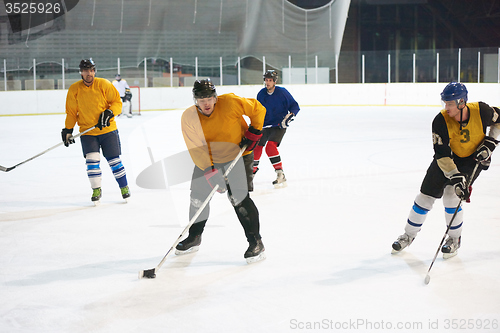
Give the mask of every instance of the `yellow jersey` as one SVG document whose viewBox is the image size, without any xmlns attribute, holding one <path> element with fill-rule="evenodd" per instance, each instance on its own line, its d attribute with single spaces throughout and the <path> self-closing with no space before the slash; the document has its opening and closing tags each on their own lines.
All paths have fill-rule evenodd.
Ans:
<svg viewBox="0 0 500 333">
<path fill-rule="evenodd" d="M 257 130 L 262 130 L 266 111 L 260 102 L 252 98 L 244 98 L 231 93 L 218 96 L 214 109 L 211 115 L 207 116 L 198 111 L 197 106 L 194 105 L 185 110 L 181 119 L 182 132 L 187 147 L 196 166 L 203 170 L 209 167 L 215 163 L 225 163 L 230 161 L 235 158 L 239 151 L 239 145 L 248 127 L 247 123 L 243 116 L 247 116 L 250 120 L 250 125 Z M 244 155 L 250 154 L 252 152 L 245 152 Z"/>
<path fill-rule="evenodd" d="M 442 110 L 441 113 L 445 119 L 449 135 L 449 145 L 454 154 L 462 158 L 467 157 L 474 153 L 483 140 L 485 136 L 483 129 L 483 124 L 481 118 L 479 105 L 476 101 L 475 103 L 466 103 L 469 110 L 469 118 L 467 123 L 460 128 L 460 123 L 453 119 L 447 114 L 446 110 Z"/>
<path fill-rule="evenodd" d="M 99 116 L 105 109 L 110 109 L 116 117 L 121 113 L 122 103 L 120 96 L 116 88 L 106 79 L 95 77 L 91 86 L 86 86 L 82 80 L 76 82 L 69 87 L 66 100 L 66 114 L 65 127 L 69 129 L 74 128 L 75 124 L 79 124 L 79 131 L 82 132 L 98 123 Z M 96 128 L 84 135 L 101 135 L 118 129 L 113 117 L 110 122 L 110 126 L 106 127 L 101 130 Z"/>
</svg>

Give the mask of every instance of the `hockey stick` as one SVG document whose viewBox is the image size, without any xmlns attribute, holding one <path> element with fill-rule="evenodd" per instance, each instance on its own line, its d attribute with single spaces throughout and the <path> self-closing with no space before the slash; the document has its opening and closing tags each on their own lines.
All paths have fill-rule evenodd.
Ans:
<svg viewBox="0 0 500 333">
<path fill-rule="evenodd" d="M 158 271 L 166 260 L 168 256 L 171 252 L 178 244 L 182 239 L 186 233 L 196 220 L 202 212 L 217 190 L 218 190 L 219 186 L 220 185 L 216 184 L 205 200 L 191 219 L 185 228 L 177 239 L 167 252 L 163 258 L 158 265 L 154 268 L 146 270 L 139 271 L 139 279 L 144 278 L 155 278 Z M 223 176 L 224 179 L 227 179 L 228 174 L 229 174 L 245 151 L 247 146 L 245 144 L 240 150 L 237 156 L 231 163 L 225 172 Z"/>
<path fill-rule="evenodd" d="M 431 263 L 425 278 L 424 281 L 425 284 L 429 284 L 430 280 L 430 276 L 429 274 L 437 257 L 442 246 L 454 220 L 461 206 L 463 199 L 460 199 L 460 200 L 450 221 L 444 234 L 440 244 Z M 479 162 L 477 162 L 468 182 L 467 187 L 471 186 L 475 176 L 477 170 L 480 163 Z"/>
<path fill-rule="evenodd" d="M 30 158 L 11 167 L 5 167 L 0 165 L 0 171 L 8 172 L 23 164 L 32 160 L 56 148 L 64 144 L 64 142 L 61 142 L 57 144 Z M 96 126 L 94 126 L 86 130 L 71 137 L 71 139 L 75 139 L 88 132 L 96 128 Z"/>
</svg>

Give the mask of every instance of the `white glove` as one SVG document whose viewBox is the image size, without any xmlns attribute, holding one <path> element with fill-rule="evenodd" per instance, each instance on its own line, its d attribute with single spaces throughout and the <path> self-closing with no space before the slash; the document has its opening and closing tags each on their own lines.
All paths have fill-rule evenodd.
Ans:
<svg viewBox="0 0 500 333">
<path fill-rule="evenodd" d="M 292 113 L 288 113 L 283 119 L 280 125 L 280 128 L 285 128 L 289 127 L 290 121 L 291 123 L 294 119 L 294 114 Z"/>
</svg>

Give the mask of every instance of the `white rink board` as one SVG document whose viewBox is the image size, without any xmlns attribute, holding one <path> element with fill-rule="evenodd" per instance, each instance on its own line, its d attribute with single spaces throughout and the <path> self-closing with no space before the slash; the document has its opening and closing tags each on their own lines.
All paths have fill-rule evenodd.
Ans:
<svg viewBox="0 0 500 333">
<path fill-rule="evenodd" d="M 447 83 L 412 83 L 370 84 L 319 84 L 285 85 L 300 105 L 317 106 L 385 106 L 440 106 L 440 94 Z M 42 91 L 0 91 L 0 97 L 2 104 L 0 115 L 45 114 L 64 113 L 67 90 L 46 90 Z M 183 109 L 193 104 L 192 87 L 141 88 L 141 111 Z M 500 106 L 500 84 L 494 83 L 466 83 L 470 101 L 483 101 L 491 105 Z M 242 97 L 255 98 L 259 90 L 263 88 L 263 85 L 245 85 L 241 86 L 216 86 L 218 94 L 233 93 Z"/>
</svg>

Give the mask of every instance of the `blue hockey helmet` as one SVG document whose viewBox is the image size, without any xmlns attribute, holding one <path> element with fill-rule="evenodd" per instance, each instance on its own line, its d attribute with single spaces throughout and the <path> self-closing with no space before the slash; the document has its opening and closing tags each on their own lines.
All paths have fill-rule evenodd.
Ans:
<svg viewBox="0 0 500 333">
<path fill-rule="evenodd" d="M 455 101 L 458 108 L 458 106 L 466 103 L 468 98 L 467 96 L 468 92 L 464 84 L 457 82 L 450 82 L 444 89 L 441 94 L 441 99 L 443 102 L 448 101 Z"/>
</svg>

